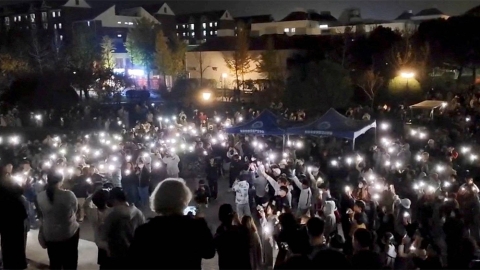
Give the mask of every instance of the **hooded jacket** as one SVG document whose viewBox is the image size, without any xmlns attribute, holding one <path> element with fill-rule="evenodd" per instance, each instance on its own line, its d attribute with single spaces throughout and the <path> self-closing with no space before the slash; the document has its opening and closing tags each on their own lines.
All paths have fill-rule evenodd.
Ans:
<svg viewBox="0 0 480 270">
<path fill-rule="evenodd" d="M 109 215 L 105 218 L 104 229 L 109 252 L 112 259 L 120 260 L 125 259 L 130 245 L 133 240 L 135 231 L 137 227 L 145 223 L 145 218 L 141 211 L 134 206 L 122 206 L 114 206 Z"/>
<path fill-rule="evenodd" d="M 167 175 L 177 175 L 179 174 L 179 170 L 178 165 L 180 161 L 180 159 L 177 155 L 173 154 L 172 156 L 166 157 L 168 156 L 163 157 L 162 161 L 166 164 L 166 169 Z"/>
<path fill-rule="evenodd" d="M 334 212 L 336 209 L 335 202 L 331 201 L 326 201 L 324 205 L 323 211 L 325 219 L 325 224 L 324 233 L 325 237 L 328 237 L 332 232 L 336 231 L 336 217 Z"/>
</svg>

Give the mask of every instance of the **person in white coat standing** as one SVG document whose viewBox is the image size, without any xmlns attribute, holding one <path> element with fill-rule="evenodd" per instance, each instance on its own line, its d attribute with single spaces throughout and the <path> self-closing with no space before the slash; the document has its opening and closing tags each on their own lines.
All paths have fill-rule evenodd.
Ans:
<svg viewBox="0 0 480 270">
<path fill-rule="evenodd" d="M 179 169 L 178 164 L 179 166 L 180 158 L 176 154 L 169 152 L 168 151 L 162 159 L 163 163 L 165 163 L 166 167 L 167 178 L 178 178 L 179 173 Z"/>
</svg>

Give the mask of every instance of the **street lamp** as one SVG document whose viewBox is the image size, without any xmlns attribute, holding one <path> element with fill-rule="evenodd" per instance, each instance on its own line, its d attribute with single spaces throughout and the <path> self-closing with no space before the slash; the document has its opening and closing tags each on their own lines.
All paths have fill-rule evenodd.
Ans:
<svg viewBox="0 0 480 270">
<path fill-rule="evenodd" d="M 213 95 L 209 92 L 203 92 L 202 95 L 203 100 L 205 101 L 209 101 L 211 99 L 211 95 Z"/>
<path fill-rule="evenodd" d="M 222 73 L 222 86 L 224 94 L 224 98 L 225 100 L 227 99 L 226 96 L 225 79 L 226 79 L 228 75 L 226 73 Z"/>
<path fill-rule="evenodd" d="M 401 72 L 400 75 L 402 78 L 406 79 L 406 90 L 409 91 L 409 79 L 411 79 L 415 77 L 415 74 L 412 72 Z"/>
</svg>

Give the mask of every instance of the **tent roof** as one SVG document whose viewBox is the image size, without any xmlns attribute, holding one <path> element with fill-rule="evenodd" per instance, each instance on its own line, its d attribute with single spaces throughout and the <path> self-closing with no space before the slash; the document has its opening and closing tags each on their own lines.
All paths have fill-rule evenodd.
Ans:
<svg viewBox="0 0 480 270">
<path fill-rule="evenodd" d="M 285 130 L 279 127 L 279 118 L 275 114 L 268 110 L 265 110 L 255 118 L 245 123 L 240 124 L 226 129 L 226 133 L 243 134 L 250 134 L 271 135 L 281 135 L 285 134 Z"/>
<path fill-rule="evenodd" d="M 426 100 L 421 102 L 410 106 L 411 109 L 434 109 L 442 106 L 442 104 L 446 103 L 445 101 L 433 100 Z"/>
<path fill-rule="evenodd" d="M 335 109 L 331 108 L 324 115 L 312 122 L 301 126 L 293 127 L 286 130 L 288 134 L 306 135 L 329 136 L 333 136 L 348 139 L 354 139 L 367 131 L 371 128 L 376 127 L 376 121 L 368 121 L 356 120 L 348 118 L 336 111 Z"/>
</svg>

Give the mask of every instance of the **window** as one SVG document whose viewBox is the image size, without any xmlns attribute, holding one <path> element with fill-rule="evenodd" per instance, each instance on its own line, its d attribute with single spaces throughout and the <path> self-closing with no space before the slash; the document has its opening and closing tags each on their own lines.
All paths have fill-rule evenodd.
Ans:
<svg viewBox="0 0 480 270">
<path fill-rule="evenodd" d="M 31 24 L 32 29 L 36 29 L 36 24 L 34 23 Z"/>
<path fill-rule="evenodd" d="M 187 36 L 190 36 L 190 34 L 191 33 L 187 32 Z"/>
<path fill-rule="evenodd" d="M 58 11 L 57 14 L 58 17 L 62 16 L 61 15 L 61 11 Z"/>
<path fill-rule="evenodd" d="M 215 27 L 217 27 L 217 22 L 214 22 Z"/>
<path fill-rule="evenodd" d="M 194 26 L 196 26 L 194 24 L 190 24 L 190 29 L 193 30 L 194 30 Z"/>
<path fill-rule="evenodd" d="M 214 35 L 213 34 L 213 31 L 210 31 L 210 36 Z"/>
<path fill-rule="evenodd" d="M 167 7 L 164 7 L 164 13 L 167 13 Z"/>
<path fill-rule="evenodd" d="M 75 0 L 75 3 L 78 7 L 79 3 L 80 5 L 79 0 Z"/>
<path fill-rule="evenodd" d="M 44 29 L 48 29 L 48 23 L 43 23 L 43 27 Z"/>
<path fill-rule="evenodd" d="M 176 33 L 177 37 L 179 36 L 179 33 Z"/>
<path fill-rule="evenodd" d="M 31 22 L 35 22 L 35 14 L 30 14 L 30 18 Z"/>
<path fill-rule="evenodd" d="M 132 25 L 133 25 L 133 22 L 130 22 L 127 24 Z"/>
<path fill-rule="evenodd" d="M 60 40 L 63 40 L 63 35 L 60 35 Z"/>
<path fill-rule="evenodd" d="M 128 25 L 128 22 L 124 22 L 125 25 Z"/>
<path fill-rule="evenodd" d="M 123 36 L 120 34 L 118 34 L 117 37 L 120 38 Z"/>
<path fill-rule="evenodd" d="M 194 37 L 195 36 L 195 32 L 191 32 L 191 36 Z"/>
<path fill-rule="evenodd" d="M 18 21 L 17 20 L 17 17 L 15 15 L 14 17 L 14 22 Z"/>
<path fill-rule="evenodd" d="M 124 62 L 123 58 L 115 58 L 115 67 L 118 68 L 124 68 Z"/>
<path fill-rule="evenodd" d="M 328 25 L 320 25 L 320 27 L 319 25 L 320 29 L 327 29 L 328 27 Z"/>
<path fill-rule="evenodd" d="M 57 24 L 54 24 L 54 29 L 57 29 Z"/>
<path fill-rule="evenodd" d="M 119 21 L 116 23 L 121 24 L 121 22 Z"/>
<path fill-rule="evenodd" d="M 202 26 L 203 29 L 207 28 L 206 27 L 206 23 L 203 23 Z"/>
<path fill-rule="evenodd" d="M 20 16 L 18 16 L 18 21 L 20 22 L 22 17 Z"/>
<path fill-rule="evenodd" d="M 90 21 L 87 21 L 87 24 L 89 28 L 90 26 Z"/>
<path fill-rule="evenodd" d="M 176 27 L 177 30 L 179 28 L 177 24 Z"/>
<path fill-rule="evenodd" d="M 184 38 L 186 35 L 186 33 L 184 31 L 183 34 Z"/>
<path fill-rule="evenodd" d="M 289 28 L 285 28 L 284 31 L 285 33 L 289 33 L 290 29 Z"/>
<path fill-rule="evenodd" d="M 10 18 L 9 17 L 5 17 L 4 19 L 6 27 L 7 26 L 10 24 Z"/>
<path fill-rule="evenodd" d="M 62 23 L 59 23 L 58 25 L 59 29 L 62 29 Z"/>
<path fill-rule="evenodd" d="M 230 17 L 229 16 L 228 11 L 225 15 L 226 18 Z"/>
<path fill-rule="evenodd" d="M 217 30 L 214 31 L 215 37 L 217 34 Z"/>
<path fill-rule="evenodd" d="M 52 13 L 52 17 L 55 18 L 56 16 L 56 12 L 54 10 Z"/>
<path fill-rule="evenodd" d="M 204 29 L 203 34 L 203 36 L 206 36 L 206 31 Z"/>
<path fill-rule="evenodd" d="M 212 67 L 213 72 L 214 71 L 217 71 L 217 67 Z"/>
<path fill-rule="evenodd" d="M 211 21 L 209 24 L 210 27 L 213 27 L 213 23 Z"/>
<path fill-rule="evenodd" d="M 290 32 L 293 33 L 295 33 L 295 28 L 291 28 Z"/>
<path fill-rule="evenodd" d="M 42 12 L 42 21 L 47 21 L 47 12 Z"/>
</svg>

